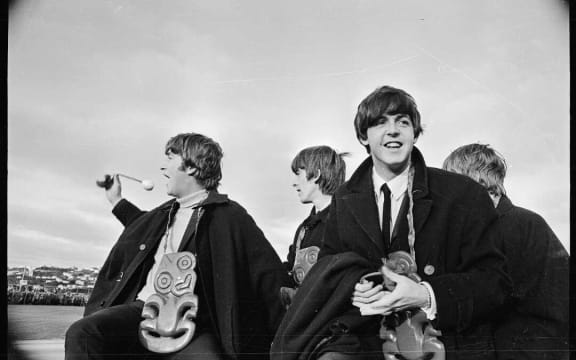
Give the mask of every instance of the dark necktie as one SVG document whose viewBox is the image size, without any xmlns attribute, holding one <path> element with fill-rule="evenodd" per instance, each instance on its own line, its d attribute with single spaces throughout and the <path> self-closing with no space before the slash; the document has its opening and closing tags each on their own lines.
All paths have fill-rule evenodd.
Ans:
<svg viewBox="0 0 576 360">
<path fill-rule="evenodd" d="M 171 206 L 168 217 L 167 229 L 171 227 L 173 224 L 174 223 L 175 215 L 178 210 L 180 206 L 180 204 L 178 201 L 174 201 Z"/>
<path fill-rule="evenodd" d="M 382 234 L 384 243 L 387 247 L 390 242 L 390 234 L 391 212 L 391 192 L 386 183 L 381 188 L 384 195 L 383 211 L 382 222 Z"/>
</svg>

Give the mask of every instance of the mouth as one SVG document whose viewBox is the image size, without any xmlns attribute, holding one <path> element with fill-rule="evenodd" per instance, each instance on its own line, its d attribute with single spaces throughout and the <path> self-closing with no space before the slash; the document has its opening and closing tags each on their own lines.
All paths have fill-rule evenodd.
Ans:
<svg viewBox="0 0 576 360">
<path fill-rule="evenodd" d="M 400 149 L 403 145 L 401 142 L 395 141 L 384 142 L 383 147 L 384 147 L 388 149 L 393 150 Z"/>
<path fill-rule="evenodd" d="M 158 353 L 169 353 L 178 351 L 185 347 L 191 340 L 195 331 L 195 325 L 191 324 L 191 329 L 182 329 L 170 335 L 164 336 L 154 331 L 143 329 L 140 330 L 139 336 L 142 343 L 148 350 Z"/>
</svg>

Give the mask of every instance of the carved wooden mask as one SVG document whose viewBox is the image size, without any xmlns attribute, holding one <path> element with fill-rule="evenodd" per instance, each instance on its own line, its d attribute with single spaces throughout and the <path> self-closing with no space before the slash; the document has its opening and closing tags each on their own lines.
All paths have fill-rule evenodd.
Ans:
<svg viewBox="0 0 576 360">
<path fill-rule="evenodd" d="M 169 353 L 178 351 L 185 347 L 191 340 L 194 334 L 196 326 L 194 322 L 198 308 L 198 297 L 194 293 L 197 277 L 195 272 L 196 260 L 194 255 L 189 252 L 178 252 L 164 255 L 161 261 L 154 279 L 154 285 L 156 292 L 147 299 L 143 308 L 139 336 L 141 342 L 148 350 L 159 353 Z"/>
<path fill-rule="evenodd" d="M 313 265 L 317 262 L 319 250 L 319 247 L 315 246 L 312 246 L 297 250 L 295 254 L 295 260 L 293 270 L 293 277 L 297 284 L 301 284 L 304 278 Z"/>
</svg>

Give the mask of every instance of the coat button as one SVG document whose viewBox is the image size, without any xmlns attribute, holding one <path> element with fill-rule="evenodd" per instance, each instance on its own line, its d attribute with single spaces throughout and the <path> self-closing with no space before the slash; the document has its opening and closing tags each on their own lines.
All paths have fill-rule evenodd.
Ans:
<svg viewBox="0 0 576 360">
<path fill-rule="evenodd" d="M 429 264 L 424 267 L 424 272 L 426 275 L 430 275 L 434 274 L 435 270 L 434 266 Z"/>
<path fill-rule="evenodd" d="M 139 250 L 142 251 L 146 249 L 146 245 L 144 244 L 142 244 L 139 246 Z"/>
<path fill-rule="evenodd" d="M 122 272 L 120 272 L 117 279 L 115 280 L 118 282 L 120 282 L 123 277 L 124 273 Z"/>
<path fill-rule="evenodd" d="M 103 307 L 105 303 L 105 300 L 102 300 L 99 305 L 101 307 Z"/>
</svg>

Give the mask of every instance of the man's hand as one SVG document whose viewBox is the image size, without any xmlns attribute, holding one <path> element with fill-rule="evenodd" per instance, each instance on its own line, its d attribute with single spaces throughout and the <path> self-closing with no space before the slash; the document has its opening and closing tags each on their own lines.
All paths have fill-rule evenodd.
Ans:
<svg viewBox="0 0 576 360">
<path fill-rule="evenodd" d="M 118 201 L 122 199 L 121 190 L 121 183 L 118 175 L 116 174 L 112 176 L 112 184 L 106 190 L 106 196 L 109 202 L 114 206 Z"/>
<path fill-rule="evenodd" d="M 359 306 L 355 304 L 369 304 L 381 298 L 384 293 L 390 293 L 384 290 L 381 284 L 374 286 L 374 283 L 371 281 L 359 281 L 355 286 L 352 299 L 353 304 L 356 306 Z"/>
<path fill-rule="evenodd" d="M 357 291 L 354 292 L 353 305 L 359 308 L 362 315 L 385 315 L 402 310 L 415 307 L 423 307 L 428 305 L 428 290 L 422 285 L 405 276 L 396 274 L 385 266 L 382 269 L 384 275 L 394 282 L 396 286 L 392 292 L 381 290 L 374 294 L 368 290 L 361 288 L 358 294 L 363 296 L 356 296 Z M 376 289 L 376 286 L 370 290 Z M 360 286 L 357 283 L 356 287 Z M 367 294 L 371 296 L 364 296 Z"/>
</svg>

